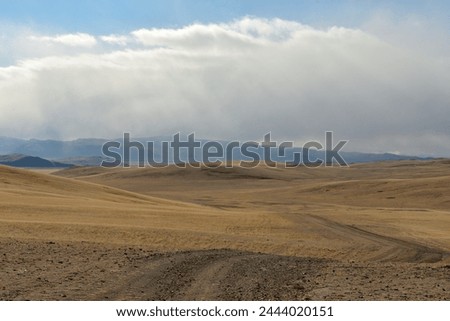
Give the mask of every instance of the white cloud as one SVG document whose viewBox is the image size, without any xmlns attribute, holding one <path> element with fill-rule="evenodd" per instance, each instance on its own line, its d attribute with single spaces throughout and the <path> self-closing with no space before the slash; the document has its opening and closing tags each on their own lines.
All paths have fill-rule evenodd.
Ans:
<svg viewBox="0 0 450 321">
<path fill-rule="evenodd" d="M 29 39 L 33 41 L 44 42 L 56 44 L 61 44 L 66 46 L 75 47 L 91 47 L 96 46 L 97 42 L 94 36 L 88 34 L 82 33 L 77 33 L 75 34 L 67 34 L 52 36 L 30 36 Z"/>
<path fill-rule="evenodd" d="M 112 35 L 102 36 L 99 38 L 104 42 L 115 45 L 125 46 L 130 41 L 128 37 L 126 36 L 121 35 L 117 35 L 111 34 Z"/>
<path fill-rule="evenodd" d="M 208 51 L 215 51 L 224 50 L 228 51 L 235 50 L 240 52 L 246 49 L 252 49 L 266 39 L 259 39 L 243 33 L 240 33 L 229 28 L 225 28 L 220 25 L 202 25 L 196 24 L 180 29 L 142 29 L 132 32 L 132 34 L 138 42 L 148 47 L 165 47 L 177 49 L 186 49 Z"/>
<path fill-rule="evenodd" d="M 361 30 L 334 27 L 327 30 L 320 30 L 289 21 L 245 18 L 228 24 L 193 25 L 178 29 L 141 29 L 126 35 L 112 35 L 98 38 L 103 42 L 119 44 L 124 47 L 103 47 L 98 43 L 95 50 L 42 54 L 35 58 L 28 58 L 12 66 L 0 69 L 0 111 L 0 135 L 31 137 L 73 138 L 80 137 L 117 137 L 127 130 L 135 136 L 151 136 L 195 131 L 198 136 L 213 138 L 259 139 L 270 130 L 276 137 L 300 141 L 311 138 L 322 139 L 325 130 L 334 130 L 337 138 L 350 139 L 349 149 L 368 151 L 399 151 L 403 153 L 449 155 L 450 127 L 449 58 L 443 59 L 441 54 L 424 56 L 407 46 L 400 46 Z"/>
</svg>

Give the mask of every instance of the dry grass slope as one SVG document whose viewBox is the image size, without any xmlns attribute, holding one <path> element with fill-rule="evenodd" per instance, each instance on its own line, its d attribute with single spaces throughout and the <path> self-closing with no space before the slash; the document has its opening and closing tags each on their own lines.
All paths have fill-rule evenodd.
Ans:
<svg viewBox="0 0 450 321">
<path fill-rule="evenodd" d="M 3 299 L 271 299 L 449 299 L 450 283 L 450 165 L 449 160 L 391 162 L 354 165 L 348 168 L 236 168 L 145 168 L 113 169 L 80 167 L 63 170 L 55 173 L 36 172 L 0 166 L 0 245 L 3 249 L 0 294 Z"/>
<path fill-rule="evenodd" d="M 367 239 L 363 242 L 348 231 L 338 237 L 333 234 L 341 234 L 334 229 L 330 231 L 311 217 L 317 217 L 386 237 L 393 237 L 427 247 L 450 251 L 450 215 L 450 164 L 448 160 L 408 161 L 352 165 L 348 168 L 269 168 L 262 166 L 255 168 L 192 168 L 182 169 L 174 167 L 164 168 L 119 168 L 115 169 L 77 168 L 61 171 L 55 174 L 115 187 L 147 195 L 188 202 L 210 207 L 211 210 L 222 209 L 230 213 L 241 211 L 250 216 L 255 212 L 266 213 L 289 222 L 289 228 L 273 226 L 269 239 L 281 231 L 285 237 L 282 246 L 289 254 L 323 256 L 344 259 L 370 260 L 380 256 L 373 251 L 367 251 Z M 287 239 L 295 243 L 294 249 Z"/>
</svg>

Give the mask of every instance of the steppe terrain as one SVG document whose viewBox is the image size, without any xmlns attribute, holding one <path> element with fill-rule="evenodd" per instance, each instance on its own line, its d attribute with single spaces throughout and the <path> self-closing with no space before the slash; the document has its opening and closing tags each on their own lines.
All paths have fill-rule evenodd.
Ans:
<svg viewBox="0 0 450 321">
<path fill-rule="evenodd" d="M 31 171 L 0 166 L 0 299 L 7 300 L 319 300 L 450 300 L 450 159 L 425 161 L 397 161 L 352 165 L 348 167 L 308 168 L 226 167 L 208 168 L 123 168 L 77 167 L 54 172 Z"/>
</svg>

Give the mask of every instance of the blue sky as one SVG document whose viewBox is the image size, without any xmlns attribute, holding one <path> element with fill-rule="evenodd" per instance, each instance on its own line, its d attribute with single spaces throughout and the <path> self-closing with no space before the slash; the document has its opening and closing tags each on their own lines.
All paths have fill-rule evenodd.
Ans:
<svg viewBox="0 0 450 321">
<path fill-rule="evenodd" d="M 450 1 L 293 1 L 242 0 L 114 1 L 0 0 L 0 135 L 23 138 L 70 139 L 93 137 L 120 137 L 124 131 L 142 137 L 195 132 L 197 137 L 220 139 L 258 139 L 270 131 L 275 139 L 303 142 L 315 139 L 322 140 L 325 131 L 334 131 L 337 139 L 350 140 L 347 150 L 425 155 L 450 155 L 449 145 L 450 137 L 450 18 Z"/>
<path fill-rule="evenodd" d="M 348 27 L 357 27 L 378 11 L 388 11 L 395 16 L 417 15 L 426 18 L 439 19 L 444 23 L 448 23 L 449 1 L 403 1 L 357 1 L 353 0 L 339 1 L 325 1 L 315 0 L 303 1 L 281 0 L 276 1 L 262 0 L 214 0 L 210 1 L 190 0 L 118 0 L 108 1 L 104 0 L 90 1 L 86 0 L 70 1 L 46 0 L 30 0 L 10 1 L 0 0 L 0 21 L 16 24 L 37 26 L 41 29 L 47 29 L 60 32 L 85 32 L 94 34 L 127 32 L 138 28 L 161 27 L 177 27 L 196 22 L 206 23 L 217 22 L 226 22 L 246 15 L 268 18 L 278 17 L 282 19 L 299 21 L 305 24 L 321 27 L 336 25 Z"/>
</svg>

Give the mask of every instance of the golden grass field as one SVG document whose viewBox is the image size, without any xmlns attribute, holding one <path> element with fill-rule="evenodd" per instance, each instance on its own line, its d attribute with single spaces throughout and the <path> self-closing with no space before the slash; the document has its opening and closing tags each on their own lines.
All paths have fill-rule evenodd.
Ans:
<svg viewBox="0 0 450 321">
<path fill-rule="evenodd" d="M 0 245 L 3 249 L 0 294 L 0 298 L 8 300 L 23 299 L 151 299 L 270 299 L 302 300 L 429 299 L 450 300 L 450 160 L 426 161 L 399 161 L 352 165 L 348 167 L 310 168 L 269 168 L 262 165 L 256 168 L 235 167 L 231 168 L 119 168 L 115 169 L 80 167 L 54 172 L 25 170 L 0 166 Z"/>
</svg>

